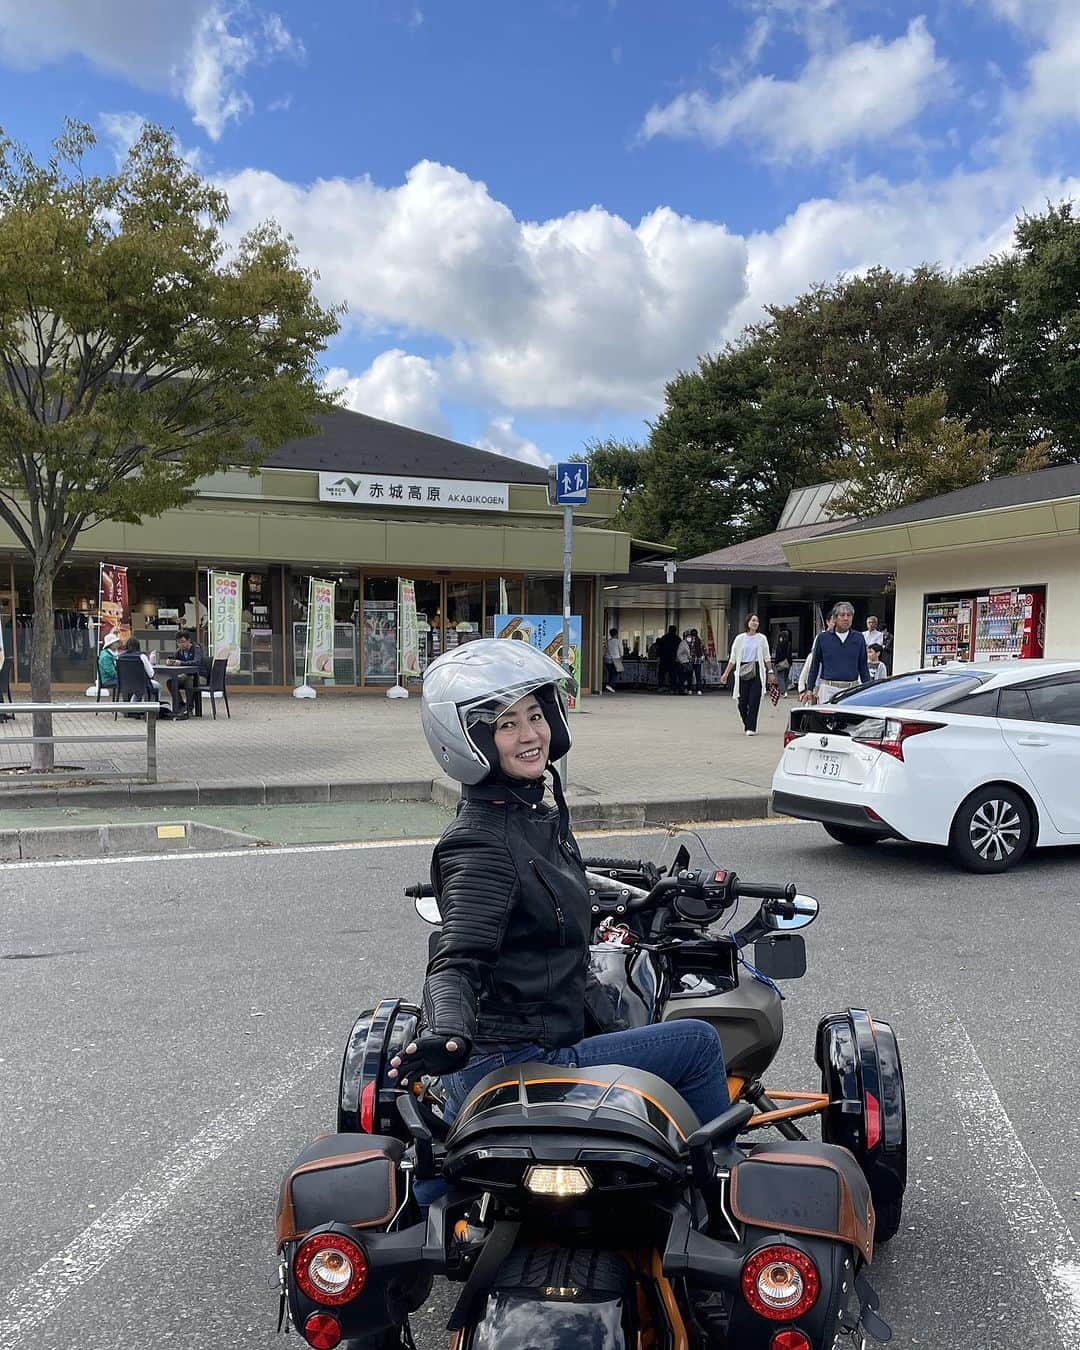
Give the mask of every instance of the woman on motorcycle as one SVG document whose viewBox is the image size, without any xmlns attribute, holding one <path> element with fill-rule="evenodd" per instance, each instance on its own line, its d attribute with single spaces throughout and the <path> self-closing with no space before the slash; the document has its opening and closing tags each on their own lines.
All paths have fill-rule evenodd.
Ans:
<svg viewBox="0 0 1080 1350">
<path fill-rule="evenodd" d="M 690 1018 L 589 1036 L 586 1027 L 588 952 L 594 922 L 581 854 L 572 833 L 556 764 L 572 745 L 564 693 L 574 682 L 553 660 L 524 642 L 484 639 L 450 651 L 427 667 L 423 687 L 421 724 L 440 768 L 463 784 L 462 807 L 434 849 L 431 873 L 443 924 L 425 979 L 420 1035 L 391 1061 L 391 1076 L 405 1085 L 419 1073 L 443 1076 L 451 1118 L 479 1079 L 506 1064 L 541 1061 L 565 1066 L 620 1065 L 654 1072 L 677 1089 L 704 1123 L 721 1114 L 730 1105 L 721 1042 L 711 1024 Z M 555 806 L 545 803 L 545 772 L 550 773 Z M 600 1019 L 593 999 L 588 999 L 594 1022 Z"/>
</svg>

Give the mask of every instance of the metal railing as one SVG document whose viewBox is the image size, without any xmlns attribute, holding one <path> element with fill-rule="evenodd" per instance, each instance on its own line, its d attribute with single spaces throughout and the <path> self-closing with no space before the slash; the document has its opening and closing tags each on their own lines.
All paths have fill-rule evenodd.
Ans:
<svg viewBox="0 0 1080 1350">
<path fill-rule="evenodd" d="M 41 771 L 30 770 L 19 774 L 18 782 L 54 781 L 62 777 L 78 777 L 134 779 L 153 783 L 157 781 L 157 741 L 156 734 L 159 706 L 155 700 L 136 703 L 116 703 L 110 701 L 98 703 L 90 702 L 79 704 L 39 703 L 0 703 L 0 714 L 25 714 L 46 713 L 53 715 L 99 713 L 145 716 L 145 733 L 127 734 L 114 732 L 108 735 L 85 735 L 55 734 L 47 736 L 11 736 L 4 734 L 0 744 L 102 744 L 113 745 L 146 741 L 146 773 L 95 769 L 89 773 L 65 769 Z"/>
</svg>

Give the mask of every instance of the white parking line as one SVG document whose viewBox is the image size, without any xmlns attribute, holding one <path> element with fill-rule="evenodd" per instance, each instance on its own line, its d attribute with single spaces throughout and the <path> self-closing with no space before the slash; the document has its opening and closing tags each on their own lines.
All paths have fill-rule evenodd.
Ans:
<svg viewBox="0 0 1080 1350">
<path fill-rule="evenodd" d="M 1041 1290 L 1062 1345 L 1072 1348 L 1080 1331 L 1080 1250 L 1058 1205 L 1023 1146 L 964 1025 L 954 1009 L 928 989 L 915 990 L 917 1000 L 929 1017 L 936 1054 L 953 1094 L 961 1129 L 989 1180 L 992 1191 Z"/>
<path fill-rule="evenodd" d="M 326 1050 L 297 1067 L 288 1078 L 257 1100 L 241 1099 L 214 1118 L 208 1125 L 152 1168 L 64 1248 L 52 1256 L 8 1294 L 0 1308 L 0 1350 L 11 1350 L 50 1318 L 64 1300 L 97 1275 L 102 1268 L 122 1253 L 146 1225 L 162 1216 L 175 1198 L 202 1170 L 240 1142 L 244 1136 L 266 1122 L 278 1102 L 337 1051 Z"/>
<path fill-rule="evenodd" d="M 111 855 L 90 858 L 35 860 L 0 862 L 0 872 L 25 869 L 83 868 L 94 865 L 140 864 L 213 859 L 245 859 L 326 852 L 432 846 L 438 842 L 438 836 L 418 838 L 337 842 L 309 845 L 284 845 L 217 850 L 185 851 L 163 854 Z M 578 839 L 661 835 L 674 837 L 689 830 L 748 828 L 776 825 L 791 826 L 806 826 L 811 823 L 785 818 L 754 818 L 714 822 L 691 823 L 683 827 L 647 826 L 574 831 Z"/>
</svg>

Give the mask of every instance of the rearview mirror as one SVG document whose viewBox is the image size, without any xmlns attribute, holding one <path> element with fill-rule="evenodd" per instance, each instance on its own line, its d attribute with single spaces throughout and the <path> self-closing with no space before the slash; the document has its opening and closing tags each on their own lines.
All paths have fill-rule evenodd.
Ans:
<svg viewBox="0 0 1080 1350">
<path fill-rule="evenodd" d="M 441 915 L 436 900 L 428 895 L 415 899 L 415 909 L 420 918 L 429 924 L 436 925 L 441 924 Z"/>
<path fill-rule="evenodd" d="M 774 931 L 791 932 L 804 928 L 813 922 L 819 911 L 818 901 L 814 897 L 800 894 L 795 896 L 793 903 L 796 910 L 795 914 L 787 916 L 766 912 L 765 919 L 768 927 Z"/>
</svg>

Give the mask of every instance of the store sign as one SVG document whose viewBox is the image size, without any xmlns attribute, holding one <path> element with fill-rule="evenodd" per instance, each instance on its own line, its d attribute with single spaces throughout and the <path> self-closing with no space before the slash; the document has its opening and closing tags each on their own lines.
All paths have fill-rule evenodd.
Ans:
<svg viewBox="0 0 1080 1350">
<path fill-rule="evenodd" d="M 210 614 L 211 644 L 213 659 L 225 659 L 227 672 L 236 673 L 240 670 L 242 613 L 242 592 L 243 574 L 210 571 Z"/>
<path fill-rule="evenodd" d="M 509 484 L 359 473 L 349 474 L 319 472 L 319 500 L 341 502 L 357 505 L 399 508 L 505 511 L 509 509 Z"/>
</svg>

